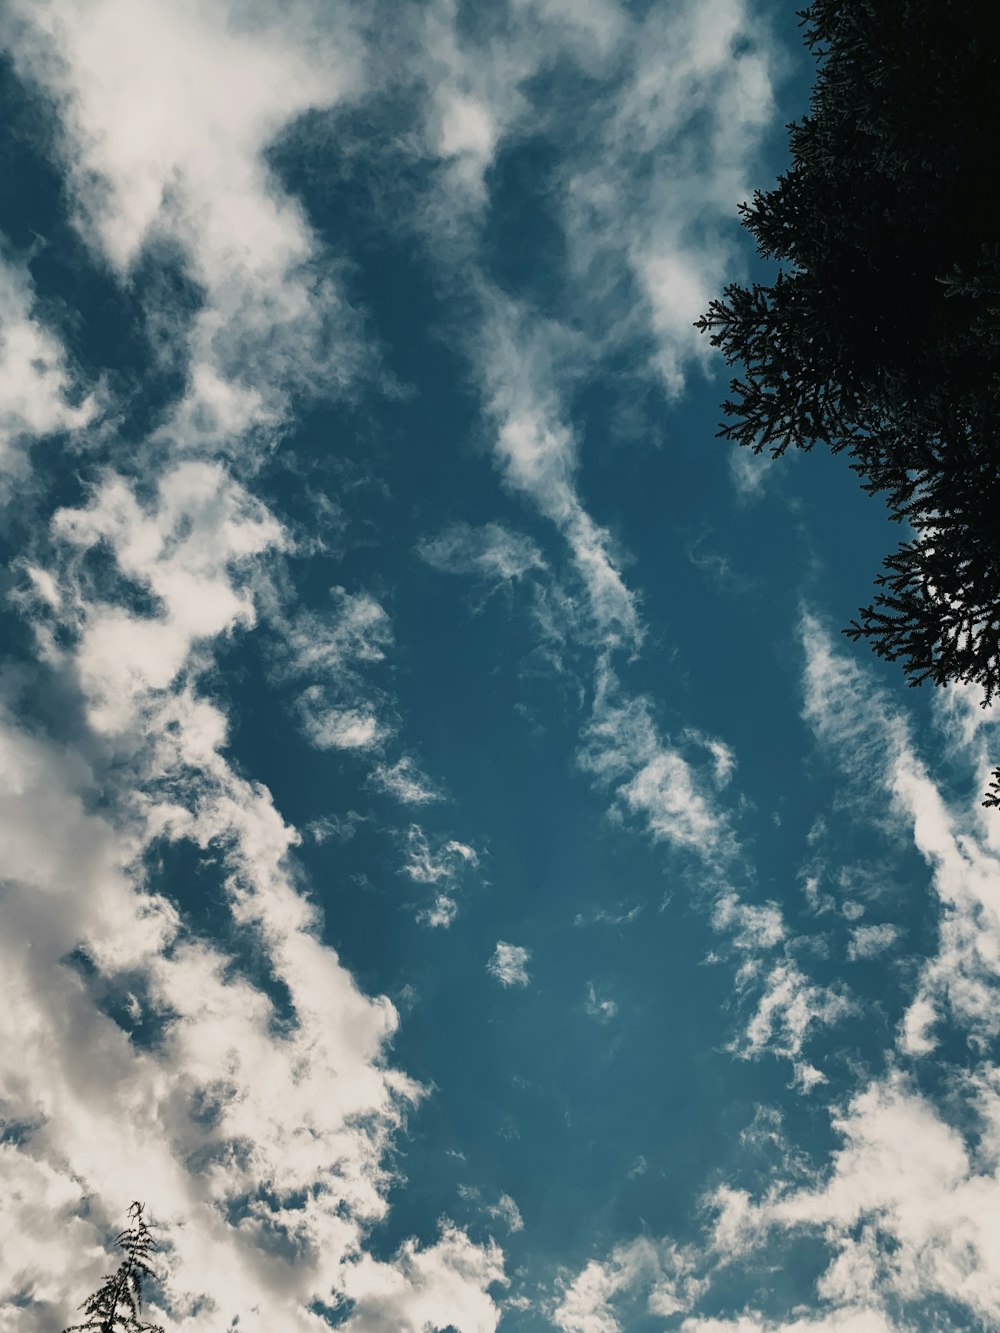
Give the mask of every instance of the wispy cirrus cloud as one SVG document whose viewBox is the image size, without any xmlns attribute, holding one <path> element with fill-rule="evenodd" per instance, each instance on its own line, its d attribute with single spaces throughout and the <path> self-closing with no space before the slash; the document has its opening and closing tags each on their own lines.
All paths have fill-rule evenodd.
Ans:
<svg viewBox="0 0 1000 1333">
<path fill-rule="evenodd" d="M 501 1193 L 494 1203 L 482 1204 L 483 1212 L 491 1219 L 502 1223 L 510 1235 L 524 1230 L 524 1221 L 516 1201 L 508 1193 Z M 458 1193 L 466 1202 L 480 1202 L 482 1191 L 476 1186 L 459 1186 Z"/>
<path fill-rule="evenodd" d="M 423 152 L 447 165 L 433 180 L 420 228 L 445 290 L 459 289 L 475 320 L 464 319 L 460 336 L 490 424 L 493 460 L 506 487 L 549 521 L 562 540 L 572 598 L 559 633 L 593 656 L 593 717 L 584 726 L 581 765 L 614 788 L 616 812 L 639 816 L 653 837 L 719 865 L 736 851 L 730 820 L 689 755 L 656 734 L 648 701 L 620 682 L 618 661 L 639 655 L 646 635 L 639 593 L 624 578 L 625 555 L 609 524 L 596 518 L 585 495 L 586 464 L 573 420 L 574 395 L 608 356 L 627 346 L 643 358 L 644 373 L 677 396 L 691 367 L 703 362 L 707 349 L 691 327 L 730 265 L 730 213 L 746 191 L 745 171 L 772 115 L 772 83 L 781 66 L 759 18 L 739 0 L 636 16 L 616 6 L 576 8 L 570 22 L 563 5 L 517 5 L 497 18 L 487 48 L 476 42 L 447 6 L 436 6 L 427 21 L 438 55 L 420 54 L 428 69 Z M 564 250 L 552 261 L 568 279 L 545 312 L 494 279 L 482 251 L 486 168 L 527 133 L 560 144 L 548 187 Z M 588 79 L 586 99 L 549 99 L 533 107 L 532 75 L 561 64 Z M 455 533 L 428 558 L 453 569 L 458 550 L 469 565 L 483 560 Z M 711 740 L 715 786 L 724 787 L 735 758 L 722 740 Z M 697 138 L 699 161 L 692 160 L 691 121 L 706 120 L 711 129 Z"/>
<path fill-rule="evenodd" d="M 577 913 L 574 919 L 574 926 L 579 927 L 590 925 L 620 926 L 631 925 L 642 912 L 644 904 L 636 904 L 627 908 L 621 904 L 613 907 L 600 907 Z"/>
<path fill-rule="evenodd" d="M 988 1322 L 1000 1308 L 992 1200 L 996 1187 L 992 1126 L 999 1106 L 992 1062 L 983 1056 L 996 1029 L 996 998 L 1000 975 L 1000 915 L 997 898 L 1000 862 L 997 832 L 975 803 L 968 812 L 946 800 L 917 753 L 906 720 L 853 662 L 837 652 L 819 621 L 806 616 L 802 630 L 807 662 L 806 716 L 851 781 L 869 788 L 874 773 L 884 802 L 902 819 L 926 865 L 940 911 L 938 949 L 923 966 L 896 1036 L 899 1055 L 913 1066 L 887 1070 L 851 1100 L 835 1123 L 844 1141 L 829 1175 L 800 1190 L 790 1189 L 764 1204 L 759 1218 L 768 1225 L 818 1227 L 838 1254 L 819 1284 L 824 1295 L 839 1302 L 858 1301 L 862 1282 L 909 1308 L 941 1296 Z M 950 1070 L 955 1092 L 973 1118 L 964 1135 L 916 1083 L 921 1061 L 937 1054 L 936 1025 L 954 1023 L 980 1058 L 960 1061 Z M 980 778 L 985 766 L 978 717 L 967 727 L 963 701 L 943 701 L 939 717 L 953 753 L 962 754 Z"/>
<path fill-rule="evenodd" d="M 517 1203 L 509 1194 L 501 1193 L 496 1203 L 487 1207 L 487 1212 L 505 1225 L 509 1233 L 515 1233 L 524 1230 L 524 1221 Z"/>
<path fill-rule="evenodd" d="M 614 788 L 618 816 L 633 815 L 639 818 L 652 838 L 677 848 L 691 850 L 711 864 L 722 864 L 737 853 L 737 844 L 729 815 L 716 802 L 713 786 L 677 747 L 663 739 L 655 718 L 652 701 L 646 696 L 630 696 L 606 661 L 598 665 L 591 721 L 585 731 L 578 763 L 600 783 Z M 720 741 L 714 757 L 713 773 L 718 773 L 719 754 L 730 754 Z"/>
<path fill-rule="evenodd" d="M 802 1057 L 805 1043 L 817 1028 L 836 1024 L 857 1011 L 857 1004 L 844 988 L 819 985 L 809 979 L 794 960 L 785 958 L 764 970 L 755 964 L 745 965 L 736 978 L 741 991 L 760 978 L 760 992 L 756 1007 L 741 1036 L 732 1043 L 731 1049 L 745 1058 L 755 1058 L 767 1052 L 792 1061 L 795 1082 L 807 1090 L 826 1080 L 824 1073 Z"/>
<path fill-rule="evenodd" d="M 773 114 L 773 83 L 781 73 L 780 54 L 768 40 L 760 16 L 739 0 L 720 0 L 716 3 L 650 10 L 627 28 L 627 75 L 602 99 L 594 146 L 567 170 L 564 213 L 573 278 L 607 296 L 601 338 L 613 342 L 634 336 L 637 323 L 653 334 L 656 349 L 650 365 L 671 395 L 682 393 L 690 367 L 706 362 L 707 350 L 692 327 L 734 260 L 728 224 L 732 202 L 748 195 L 747 167 Z M 699 116 L 709 121 L 708 135 L 689 135 L 688 126 Z"/>
<path fill-rule="evenodd" d="M 880 790 L 884 811 L 891 809 L 911 832 L 914 845 L 928 867 L 941 910 L 939 951 L 926 965 L 913 1003 L 953 1016 L 976 1040 L 988 1040 L 997 1032 L 996 1003 L 1000 955 L 1000 836 L 976 804 L 970 814 L 952 808 L 945 800 L 915 748 L 906 719 L 880 691 L 872 689 L 862 669 L 834 649 L 828 633 L 814 617 L 806 616 L 801 627 L 806 656 L 806 717 L 820 741 L 834 753 L 845 774 L 859 793 L 869 788 L 873 774 Z M 975 712 L 968 726 L 965 715 L 977 702 L 966 698 L 957 707 L 948 700 L 940 710 L 942 728 L 951 735 L 951 749 L 963 754 L 984 784 L 988 763 Z"/>
<path fill-rule="evenodd" d="M 273 615 L 279 638 L 272 652 L 273 668 L 279 678 L 294 682 L 299 686 L 293 706 L 305 734 L 316 748 L 378 752 L 396 729 L 392 706 L 383 688 L 370 678 L 371 670 L 384 662 L 393 641 L 392 621 L 383 606 L 367 592 L 352 592 L 338 586 L 330 588 L 330 609 L 303 610 Z"/>
<path fill-rule="evenodd" d="M 1000 1083 L 988 1047 L 995 1029 L 1000 931 L 1000 834 L 978 806 L 992 720 L 971 696 L 934 701 L 938 724 L 952 761 L 969 770 L 969 805 L 946 796 L 918 752 L 908 720 L 866 667 L 836 645 L 817 617 L 806 615 L 802 621 L 804 715 L 825 757 L 847 782 L 845 817 L 866 820 L 877 836 L 895 840 L 904 829 L 927 866 L 927 888 L 939 911 L 937 948 L 909 982 L 909 996 L 881 1067 L 871 1070 L 829 1110 L 836 1147 L 813 1161 L 770 1132 L 778 1159 L 758 1192 L 723 1183 L 711 1189 L 704 1200 L 714 1219 L 689 1259 L 700 1286 L 690 1291 L 681 1328 L 690 1333 L 787 1333 L 791 1330 L 853 1330 L 890 1333 L 936 1321 L 942 1309 L 949 1327 L 1000 1318 L 996 1209 Z M 796 960 L 777 918 L 728 894 L 717 900 L 716 925 L 750 956 L 741 977 L 758 988 L 756 1006 L 733 1052 L 751 1058 L 772 1051 L 791 1060 L 801 1087 L 816 1087 L 825 1075 L 810 1062 L 806 1041 L 817 1026 L 837 1023 L 859 1010 L 860 996 L 810 980 Z M 650 1269 L 611 1258 L 586 1265 L 552 1316 L 557 1328 L 618 1331 L 654 1285 Z M 739 1272 L 782 1263 L 789 1247 L 809 1239 L 826 1259 L 809 1301 L 783 1313 L 772 1304 L 699 1314 L 700 1297 Z M 885 955 L 899 935 L 892 923 L 860 924 L 846 917 L 847 960 Z M 943 1069 L 949 1091 L 943 1101 L 931 1089 Z M 943 1049 L 943 1028 L 964 1038 Z"/>
<path fill-rule="evenodd" d="M 480 367 L 488 409 L 496 424 L 494 455 L 506 485 L 530 499 L 563 536 L 576 573 L 586 593 L 588 614 L 600 643 L 635 651 L 641 644 L 644 633 L 635 594 L 627 588 L 614 553 L 611 533 L 593 520 L 580 497 L 576 476 L 579 466 L 577 440 L 562 419 L 551 343 L 564 341 L 561 332 L 534 326 L 529 311 L 496 293 L 487 302 Z"/>
<path fill-rule="evenodd" d="M 452 924 L 459 910 L 458 893 L 468 873 L 479 868 L 480 856 L 473 847 L 454 838 L 429 835 L 419 825 L 411 824 L 404 837 L 404 856 L 400 872 L 415 883 L 431 887 L 434 893 L 433 901 L 429 906 L 418 908 L 418 920 L 431 927 L 447 927 Z"/>
<path fill-rule="evenodd" d="M 600 123 L 586 140 L 588 169 L 577 171 L 573 153 L 584 137 L 579 127 L 561 137 L 562 157 L 552 189 L 575 277 L 587 294 L 583 309 L 543 315 L 526 300 L 503 290 L 485 274 L 478 254 L 481 214 L 478 203 L 462 209 L 462 188 L 447 174 L 439 185 L 452 210 L 449 228 L 431 210 L 427 238 L 445 282 L 460 281 L 477 301 L 478 331 L 465 344 L 493 430 L 493 458 L 506 487 L 549 520 L 562 539 L 573 581 L 581 594 L 565 628 L 568 635 L 594 653 L 593 715 L 584 732 L 581 765 L 616 789 L 616 810 L 640 816 L 655 839 L 693 849 L 716 863 L 735 847 L 728 819 L 688 756 L 656 735 L 648 702 L 623 685 L 611 658 L 639 654 L 646 634 L 639 595 L 625 582 L 623 554 L 610 528 L 595 519 L 583 495 L 584 464 L 570 409 L 575 388 L 621 340 L 656 333 L 658 371 L 672 393 L 682 389 L 684 372 L 704 351 L 689 326 L 729 257 L 705 219 L 712 214 L 721 223 L 742 185 L 746 156 L 771 114 L 769 61 L 756 22 L 740 4 L 719 3 L 709 24 L 694 5 L 666 21 L 658 14 L 648 24 L 668 24 L 655 43 L 645 25 L 618 12 L 604 21 L 602 45 L 590 50 L 587 73 L 605 82 L 591 104 Z M 522 107 L 533 58 L 526 52 L 518 11 L 501 28 L 485 64 L 480 51 L 453 34 L 447 45 L 451 71 L 479 87 L 490 106 Z M 713 169 L 691 188 L 703 203 L 680 212 L 665 196 L 667 176 L 656 171 L 691 116 L 714 111 L 721 94 L 728 115 L 712 125 Z M 520 121 L 517 112 L 493 115 L 491 133 L 478 141 L 481 158 L 517 141 Z M 539 63 L 557 50 L 574 61 L 584 59 L 568 37 L 543 28 L 532 33 Z M 715 781 L 723 786 L 735 759 L 722 740 L 711 741 Z M 459 544 L 454 537 L 430 559 L 453 566 Z M 544 112 L 533 133 L 558 133 L 552 113 Z M 474 562 L 465 532 L 460 545 L 467 563 Z M 683 230 L 697 216 L 697 235 Z M 587 326 L 599 310 L 601 326 Z M 497 92 L 506 77 L 506 99 Z"/>
<path fill-rule="evenodd" d="M 615 4 L 570 6 L 551 2 L 513 5 L 496 17 L 489 44 L 475 41 L 446 4 L 433 6 L 414 44 L 427 71 L 423 137 L 425 152 L 443 163 L 438 196 L 428 204 L 427 223 L 461 260 L 478 268 L 477 229 L 482 224 L 486 171 L 502 150 L 531 135 L 559 143 L 551 189 L 565 247 L 557 262 L 565 278 L 558 294 L 560 328 L 537 317 L 525 332 L 537 358 L 543 341 L 573 342 L 585 356 L 653 339 L 647 367 L 672 395 L 682 393 L 688 370 L 711 355 L 692 327 L 735 261 L 731 210 L 750 193 L 748 169 L 774 116 L 773 84 L 784 72 L 782 54 L 771 39 L 763 16 L 742 0 L 719 0 L 634 12 Z M 531 79 L 562 66 L 587 79 L 586 97 L 538 98 Z M 501 302 L 490 318 L 506 321 Z"/>
<path fill-rule="evenodd" d="M 420 557 L 433 568 L 442 572 L 475 576 L 487 582 L 506 583 L 517 580 L 536 569 L 545 569 L 545 563 L 540 550 L 531 539 L 498 523 L 489 523 L 477 528 L 465 523 L 458 523 L 450 526 L 434 537 L 421 542 L 417 549 Z"/>
<path fill-rule="evenodd" d="M 373 785 L 391 795 L 405 805 L 424 805 L 442 800 L 442 794 L 422 771 L 411 756 L 405 755 L 391 764 L 379 764 L 374 768 L 370 779 Z"/>
<path fill-rule="evenodd" d="M 600 989 L 592 981 L 587 983 L 586 996 L 584 1008 L 587 1015 L 602 1023 L 611 1022 L 618 1014 L 618 1005 L 616 1001 Z"/>
</svg>

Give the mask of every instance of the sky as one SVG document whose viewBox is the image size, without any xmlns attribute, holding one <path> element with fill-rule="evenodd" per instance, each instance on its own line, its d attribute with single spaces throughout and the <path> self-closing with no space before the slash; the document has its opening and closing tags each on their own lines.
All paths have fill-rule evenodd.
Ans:
<svg viewBox="0 0 1000 1333">
<path fill-rule="evenodd" d="M 791 6 L 771 0 L 425 0 L 417 5 L 336 0 L 6 0 L 0 20 L 0 617 L 0 1331 L 46 1333 L 65 1325 L 108 1268 L 130 1201 L 143 1200 L 160 1246 L 145 1315 L 175 1333 L 620 1333 L 881 1333 L 1000 1325 L 1000 816 L 980 806 L 999 741 L 971 689 L 919 690 L 842 633 L 900 534 L 839 457 L 758 458 L 716 438 L 728 372 L 692 324 L 727 282 L 773 279 L 738 223 L 737 206 L 786 166 L 785 124 L 805 111 L 812 72 Z"/>
</svg>

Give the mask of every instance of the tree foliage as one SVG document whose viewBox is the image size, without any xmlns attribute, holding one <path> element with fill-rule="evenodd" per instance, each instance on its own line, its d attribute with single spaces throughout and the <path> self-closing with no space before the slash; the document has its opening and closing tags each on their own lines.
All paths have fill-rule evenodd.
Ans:
<svg viewBox="0 0 1000 1333">
<path fill-rule="evenodd" d="M 140 1321 L 144 1279 L 156 1277 L 150 1261 L 155 1242 L 143 1217 L 144 1205 L 133 1201 L 128 1212 L 130 1225 L 117 1236 L 116 1243 L 124 1252 L 125 1257 L 115 1273 L 106 1276 L 101 1287 L 80 1306 L 85 1316 L 84 1322 L 69 1326 L 63 1333 L 165 1333 L 161 1326 Z"/>
<path fill-rule="evenodd" d="M 721 436 L 779 457 L 790 445 L 809 451 L 818 442 L 847 455 L 866 492 L 883 495 L 892 518 L 909 529 L 877 579 L 877 595 L 844 632 L 904 667 L 911 684 L 969 682 L 981 688 L 985 707 L 1000 690 L 1000 227 L 993 196 L 1000 146 L 1000 75 L 989 6 L 980 0 L 817 0 L 798 16 L 818 67 L 808 114 L 788 127 L 792 164 L 769 192 L 759 192 L 739 210 L 762 256 L 780 264 L 772 285 L 729 286 L 697 325 L 744 375 L 732 381 Z M 1000 790 L 991 790 L 987 803 L 1000 805 Z"/>
</svg>

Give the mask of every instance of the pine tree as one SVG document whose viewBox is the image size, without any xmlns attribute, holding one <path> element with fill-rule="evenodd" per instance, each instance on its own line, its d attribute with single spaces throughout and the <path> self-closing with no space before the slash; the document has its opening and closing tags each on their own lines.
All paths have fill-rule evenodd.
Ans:
<svg viewBox="0 0 1000 1333">
<path fill-rule="evenodd" d="M 127 1212 L 131 1224 L 117 1236 L 116 1243 L 126 1254 L 115 1273 L 106 1276 L 103 1285 L 81 1305 L 85 1322 L 69 1326 L 63 1333 L 165 1333 L 161 1326 L 140 1321 L 143 1280 L 155 1277 L 150 1258 L 155 1242 L 143 1217 L 144 1204 L 134 1201 Z"/>
<path fill-rule="evenodd" d="M 988 184 L 1000 165 L 1000 62 L 988 35 L 995 14 L 984 0 L 816 0 L 799 15 L 818 67 L 808 114 L 788 127 L 792 164 L 768 193 L 759 192 L 739 210 L 761 256 L 781 266 L 772 285 L 730 286 L 696 325 L 744 375 L 733 380 L 720 435 L 774 456 L 820 443 L 846 455 L 867 493 L 884 497 L 891 518 L 912 531 L 884 561 L 875 597 L 844 632 L 901 665 L 911 684 L 965 682 L 979 687 L 986 707 L 1000 692 L 1000 229 Z M 1000 777 L 984 803 L 1000 806 Z"/>
</svg>

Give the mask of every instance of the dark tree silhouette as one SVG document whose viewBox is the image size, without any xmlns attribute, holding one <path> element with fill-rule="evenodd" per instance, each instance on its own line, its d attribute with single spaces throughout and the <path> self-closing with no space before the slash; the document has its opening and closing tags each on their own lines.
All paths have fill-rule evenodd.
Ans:
<svg viewBox="0 0 1000 1333">
<path fill-rule="evenodd" d="M 912 530 L 885 562 L 874 600 L 845 631 L 853 640 L 866 639 L 880 656 L 901 662 L 911 684 L 969 682 L 982 688 L 985 707 L 1000 690 L 1000 228 L 991 191 L 1000 157 L 1000 70 L 991 31 L 994 8 L 980 0 L 817 0 L 798 15 L 818 67 L 808 114 L 788 127 L 792 164 L 775 186 L 739 209 L 762 257 L 779 262 L 773 285 L 729 286 L 696 325 L 744 375 L 732 381 L 721 436 L 778 457 L 791 445 L 809 451 L 817 442 L 846 453 L 866 492 L 883 495 L 892 518 Z M 985 803 L 1000 806 L 999 772 Z"/>
<path fill-rule="evenodd" d="M 86 1318 L 84 1322 L 69 1326 L 63 1333 L 165 1333 L 161 1326 L 140 1321 L 143 1281 L 155 1276 L 149 1259 L 156 1244 L 143 1217 L 144 1204 L 134 1201 L 127 1212 L 131 1224 L 117 1236 L 116 1243 L 126 1254 L 115 1273 L 106 1276 L 103 1285 L 80 1306 Z"/>
</svg>

